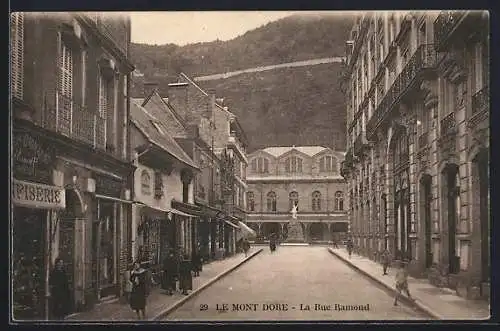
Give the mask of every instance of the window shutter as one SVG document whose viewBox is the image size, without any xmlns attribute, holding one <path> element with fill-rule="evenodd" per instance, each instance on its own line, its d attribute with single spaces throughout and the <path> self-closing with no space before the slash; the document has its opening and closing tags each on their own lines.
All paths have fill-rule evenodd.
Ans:
<svg viewBox="0 0 500 331">
<path fill-rule="evenodd" d="M 23 76 L 24 44 L 24 15 L 21 13 L 13 13 L 11 16 L 11 90 L 14 96 L 18 98 L 22 99 L 23 95 Z"/>
</svg>

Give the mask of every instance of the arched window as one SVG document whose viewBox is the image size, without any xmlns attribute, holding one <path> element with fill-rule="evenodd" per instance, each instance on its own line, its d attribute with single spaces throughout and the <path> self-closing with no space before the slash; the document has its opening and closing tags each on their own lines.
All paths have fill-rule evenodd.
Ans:
<svg viewBox="0 0 500 331">
<path fill-rule="evenodd" d="M 299 201 L 299 196 L 297 192 L 294 191 L 289 194 L 289 210 L 291 211 L 294 206 L 297 206 L 297 212 L 299 209 L 298 205 Z"/>
<path fill-rule="evenodd" d="M 276 193 L 271 191 L 267 195 L 267 210 L 269 211 L 273 211 L 273 212 L 277 211 L 276 204 Z"/>
<path fill-rule="evenodd" d="M 341 191 L 337 191 L 335 194 L 335 210 L 340 211 L 344 210 L 344 199 L 343 194 Z"/>
<path fill-rule="evenodd" d="M 298 157 L 294 156 L 290 157 L 285 160 L 285 171 L 288 173 L 301 173 L 303 169 L 302 166 L 302 159 Z"/>
<path fill-rule="evenodd" d="M 247 207 L 249 211 L 254 211 L 255 207 L 254 193 L 252 192 L 247 192 Z"/>
<path fill-rule="evenodd" d="M 147 194 L 147 195 L 151 194 L 151 179 L 149 174 L 147 170 L 143 170 L 141 174 L 141 190 L 142 194 Z"/>
<path fill-rule="evenodd" d="M 317 211 L 321 210 L 321 193 L 318 191 L 314 191 L 312 194 L 312 209 L 313 211 Z"/>
<path fill-rule="evenodd" d="M 321 158 L 319 162 L 320 172 L 333 172 L 337 170 L 337 159 L 332 156 L 325 156 Z"/>
<path fill-rule="evenodd" d="M 251 168 L 253 172 L 256 172 L 257 170 L 257 159 L 253 159 L 251 162 Z"/>
</svg>

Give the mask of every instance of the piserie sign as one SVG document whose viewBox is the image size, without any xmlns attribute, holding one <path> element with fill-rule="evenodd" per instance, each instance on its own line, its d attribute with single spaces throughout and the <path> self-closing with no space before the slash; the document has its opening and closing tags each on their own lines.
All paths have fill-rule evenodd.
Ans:
<svg viewBox="0 0 500 331">
<path fill-rule="evenodd" d="M 48 209 L 65 209 L 65 188 L 41 184 L 13 179 L 12 196 L 13 204 L 26 207 Z"/>
</svg>

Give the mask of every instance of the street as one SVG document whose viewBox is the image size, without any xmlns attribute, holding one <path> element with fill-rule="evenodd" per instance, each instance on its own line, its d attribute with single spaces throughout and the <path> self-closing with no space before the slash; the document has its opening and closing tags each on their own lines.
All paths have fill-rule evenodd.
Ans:
<svg viewBox="0 0 500 331">
<path fill-rule="evenodd" d="M 401 304 L 393 307 L 393 297 L 336 258 L 329 254 L 326 248 L 321 246 L 280 246 L 275 253 L 270 253 L 268 248 L 238 269 L 211 286 L 167 316 L 162 320 L 341 320 L 388 320 L 429 319 L 412 308 Z"/>
</svg>

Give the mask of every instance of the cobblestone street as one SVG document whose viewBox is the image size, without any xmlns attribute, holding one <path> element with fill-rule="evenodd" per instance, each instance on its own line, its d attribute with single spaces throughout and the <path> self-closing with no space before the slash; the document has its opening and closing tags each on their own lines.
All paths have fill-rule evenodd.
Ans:
<svg viewBox="0 0 500 331">
<path fill-rule="evenodd" d="M 229 275 L 217 282 L 164 318 L 164 320 L 392 320 L 429 319 L 413 308 L 403 305 L 393 306 L 393 298 L 389 294 L 330 254 L 324 246 L 281 246 L 274 254 L 266 247 L 263 252 Z M 344 311 L 334 310 L 336 305 L 364 306 L 368 310 Z M 236 304 L 241 304 L 239 312 L 234 310 Z M 283 310 L 272 310 L 273 303 L 276 309 L 279 305 Z M 227 311 L 220 310 L 227 303 Z M 332 310 L 316 310 L 328 307 Z"/>
</svg>

